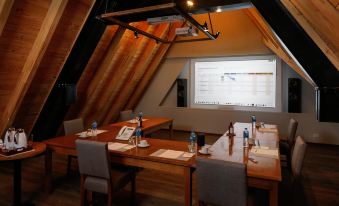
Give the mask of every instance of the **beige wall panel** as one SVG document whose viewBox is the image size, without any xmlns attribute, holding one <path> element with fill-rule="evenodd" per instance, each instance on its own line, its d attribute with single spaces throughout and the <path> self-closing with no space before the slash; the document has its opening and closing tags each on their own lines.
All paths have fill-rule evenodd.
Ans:
<svg viewBox="0 0 339 206">
<path fill-rule="evenodd" d="M 214 13 L 211 14 L 212 23 L 214 32 L 219 31 L 222 33 L 217 40 L 211 40 L 198 42 L 184 43 L 177 43 L 172 46 L 167 56 L 168 58 L 177 57 L 191 57 L 212 56 L 235 55 L 241 55 L 245 53 L 250 54 L 268 54 L 272 52 L 260 42 L 262 37 L 260 32 L 243 11 L 239 10 L 229 11 L 230 12 Z M 207 14 L 203 14 L 193 17 L 200 23 L 209 22 Z"/>
</svg>

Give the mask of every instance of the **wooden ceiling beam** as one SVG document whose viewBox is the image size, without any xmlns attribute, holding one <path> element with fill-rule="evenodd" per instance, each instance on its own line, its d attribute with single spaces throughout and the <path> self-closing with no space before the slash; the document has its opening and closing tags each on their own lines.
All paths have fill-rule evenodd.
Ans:
<svg viewBox="0 0 339 206">
<path fill-rule="evenodd" d="M 278 56 L 294 70 L 302 77 L 312 85 L 315 86 L 314 82 L 309 78 L 307 74 L 302 70 L 288 53 L 283 47 L 279 40 L 276 37 L 270 26 L 264 20 L 256 9 L 257 8 L 250 8 L 245 10 L 245 13 L 249 16 L 252 21 L 257 27 L 262 34 L 263 36 L 263 41 L 266 46 L 273 52 Z"/>
<path fill-rule="evenodd" d="M 89 121 L 93 121 L 89 115 L 91 111 L 95 108 L 95 104 L 98 103 L 98 100 L 102 94 L 101 95 L 101 91 L 106 89 L 107 82 L 112 78 L 112 74 L 115 67 L 116 62 L 118 61 L 120 56 L 122 56 L 121 51 L 128 47 L 128 39 L 132 39 L 132 36 L 126 36 L 126 31 L 120 26 L 118 30 L 115 34 L 109 45 L 109 48 L 106 53 L 104 58 L 90 83 L 86 93 L 86 103 L 81 110 L 79 116 L 83 118 L 86 124 L 86 118 Z"/>
<path fill-rule="evenodd" d="M 134 67 L 135 69 L 130 72 L 129 76 L 124 84 L 121 89 L 122 92 L 119 93 L 115 99 L 114 104 L 110 108 L 103 122 L 104 123 L 108 123 L 117 120 L 121 112 L 124 108 L 129 99 L 133 94 L 139 82 L 141 81 L 144 74 L 159 49 L 161 44 L 157 44 L 157 43 L 153 41 L 149 41 L 141 56 L 139 58 Z M 168 36 L 168 32 L 170 27 L 169 24 L 164 24 L 159 26 L 156 30 L 155 35 L 160 36 L 163 38 Z"/>
<path fill-rule="evenodd" d="M 97 117 L 99 122 L 103 122 L 107 115 L 107 113 L 113 105 L 117 103 L 116 98 L 119 94 L 124 92 L 122 89 L 124 84 L 126 84 L 127 79 L 130 72 L 136 69 L 141 69 L 136 67 L 135 66 L 143 52 L 148 42 L 151 41 L 149 38 L 143 37 L 139 37 L 139 39 L 133 39 L 131 40 L 135 42 L 129 45 L 133 49 L 130 51 L 125 50 L 124 53 L 125 58 L 120 58 L 120 64 L 116 66 L 113 76 L 108 86 L 107 85 L 107 90 L 103 91 L 103 97 L 107 97 L 104 104 L 101 102 L 97 103 L 103 112 L 100 112 Z M 149 26 L 145 23 L 141 23 L 141 25 L 147 28 L 147 33 L 153 33 L 155 26 Z"/>
<path fill-rule="evenodd" d="M 1 0 L 0 3 L 0 37 L 1 35 L 7 21 L 10 11 L 14 2 L 14 0 Z"/>
<path fill-rule="evenodd" d="M 281 0 L 282 4 L 286 7 L 291 14 L 327 57 L 335 67 L 339 70 L 339 29 L 338 25 L 339 19 L 339 14 L 337 10 L 327 1 L 312 0 L 300 2 L 293 0 Z"/>
<path fill-rule="evenodd" d="M 58 23 L 67 4 L 68 0 L 52 0 L 47 13 L 44 19 L 39 32 L 36 38 L 32 48 L 29 53 L 25 63 L 23 67 L 22 72 L 13 91 L 4 111 L 1 119 L 0 130 L 2 132 L 12 123 L 15 116 L 29 87 L 44 54 L 53 34 Z"/>
<path fill-rule="evenodd" d="M 134 110 L 146 89 L 154 75 L 167 52 L 170 47 L 173 44 L 161 44 L 159 49 L 157 53 L 154 57 L 152 61 L 145 72 L 142 79 L 138 84 L 133 94 L 130 98 L 125 107 L 124 110 L 130 109 Z M 176 23 L 171 26 L 171 27 L 169 31 L 168 38 L 170 41 L 174 40 L 176 36 L 175 33 L 175 29 L 176 27 L 180 27 L 180 23 Z"/>
</svg>

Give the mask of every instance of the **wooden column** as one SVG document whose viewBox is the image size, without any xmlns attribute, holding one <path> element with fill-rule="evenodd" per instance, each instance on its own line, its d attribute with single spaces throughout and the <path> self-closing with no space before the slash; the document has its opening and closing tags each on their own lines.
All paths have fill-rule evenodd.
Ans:
<svg viewBox="0 0 339 206">
<path fill-rule="evenodd" d="M 53 0 L 50 6 L 42 24 L 39 32 L 36 38 L 32 48 L 29 53 L 25 63 L 23 67 L 22 72 L 12 93 L 3 113 L 1 120 L 0 128 L 1 133 L 11 124 L 21 104 L 23 98 L 26 93 L 29 86 L 33 78 L 43 56 L 54 32 L 56 27 L 65 8 L 68 0 Z"/>
<path fill-rule="evenodd" d="M 1 0 L 0 3 L 0 37 L 7 21 L 7 19 L 9 15 L 11 9 L 14 2 L 14 0 Z"/>
</svg>

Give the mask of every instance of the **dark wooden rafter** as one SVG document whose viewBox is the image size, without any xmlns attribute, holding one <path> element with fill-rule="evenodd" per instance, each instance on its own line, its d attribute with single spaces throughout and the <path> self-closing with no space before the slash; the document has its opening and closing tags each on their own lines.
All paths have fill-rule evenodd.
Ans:
<svg viewBox="0 0 339 206">
<path fill-rule="evenodd" d="M 147 44 L 142 53 L 139 57 L 138 61 L 135 63 L 134 67 L 139 69 L 135 69 L 130 72 L 125 82 L 122 86 L 120 90 L 125 92 L 120 92 L 115 99 L 115 103 L 110 107 L 108 112 L 103 122 L 108 123 L 117 120 L 121 111 L 124 110 L 125 105 L 129 100 L 133 94 L 139 82 L 142 81 L 145 72 L 153 60 L 155 56 L 158 52 L 161 45 L 153 41 L 152 41 Z M 168 36 L 169 31 L 170 29 L 170 25 L 162 25 L 156 31 L 157 35 L 162 36 Z"/>
<path fill-rule="evenodd" d="M 3 113 L 1 120 L 1 124 L 0 130 L 2 134 L 7 127 L 11 125 L 20 107 L 24 97 L 33 78 L 44 55 L 48 45 L 57 26 L 65 8 L 68 0 L 53 0 L 50 5 L 47 13 L 42 24 L 39 32 L 29 53 L 25 63 L 22 69 L 22 72 L 8 102 L 11 102 L 11 104 L 7 104 Z"/>
<path fill-rule="evenodd" d="M 29 87 L 13 123 L 17 127 L 24 128 L 27 133 L 30 133 L 49 95 L 58 77 L 76 39 L 79 34 L 87 16 L 89 15 L 91 7 L 94 5 L 94 1 L 88 0 L 73 0 L 68 2 L 64 12 L 54 33 L 50 43 L 35 75 L 30 86 Z"/>
<path fill-rule="evenodd" d="M 137 105 L 143 94 L 146 90 L 158 68 L 171 45 L 167 44 L 162 44 L 159 49 L 153 60 L 150 64 L 145 72 L 141 81 L 139 82 L 134 91 L 133 94 L 127 102 L 125 103 L 124 110 L 134 109 Z M 175 37 L 175 30 L 171 28 L 169 31 L 169 38 L 174 39 Z"/>
<path fill-rule="evenodd" d="M 335 67 L 303 29 L 303 28 L 298 25 L 295 20 L 282 4 L 281 2 L 276 0 L 272 1 L 256 0 L 251 1 L 282 41 L 307 72 L 318 87 L 334 87 L 339 86 L 339 73 Z"/>
<path fill-rule="evenodd" d="M 65 104 L 64 88 L 57 86 L 63 84 L 76 84 L 80 77 L 100 39 L 105 30 L 106 25 L 94 18 L 97 14 L 103 12 L 105 8 L 103 1 L 96 1 L 94 5 L 72 50 L 57 80 L 55 85 L 50 94 L 45 104 L 33 129 L 33 133 L 40 138 L 48 138 L 54 136 L 57 132 L 68 110 L 69 106 Z"/>
<path fill-rule="evenodd" d="M 0 1 L 0 35 L 1 37 L 2 31 L 7 21 L 7 19 L 9 15 L 11 9 L 14 2 L 14 0 L 4 0 Z"/>
</svg>

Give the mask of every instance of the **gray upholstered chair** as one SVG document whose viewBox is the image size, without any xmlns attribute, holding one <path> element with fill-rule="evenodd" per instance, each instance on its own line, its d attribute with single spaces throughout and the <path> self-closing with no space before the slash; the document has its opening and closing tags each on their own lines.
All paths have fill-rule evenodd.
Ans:
<svg viewBox="0 0 339 206">
<path fill-rule="evenodd" d="M 107 143 L 91 141 L 83 140 L 76 140 L 76 147 L 78 156 L 78 160 L 79 168 L 81 176 L 81 205 L 85 205 L 87 198 L 87 193 L 92 192 L 103 193 L 108 195 L 108 206 L 112 205 L 112 199 L 113 193 L 122 188 L 131 181 L 132 201 L 134 200 L 135 188 L 135 174 L 133 170 L 124 170 L 112 169 L 111 164 Z"/>
<path fill-rule="evenodd" d="M 84 131 L 84 129 L 83 120 L 80 118 L 77 119 L 69 120 L 63 122 L 64 130 L 65 135 L 71 135 Z M 76 159 L 76 156 L 68 155 L 67 170 L 67 174 L 69 175 L 71 170 L 72 160 L 72 159 Z"/>
<path fill-rule="evenodd" d="M 120 114 L 119 120 L 121 121 L 125 121 L 130 120 L 134 118 L 134 114 L 132 110 L 124 110 L 126 111 L 121 111 Z"/>
<path fill-rule="evenodd" d="M 287 157 L 283 157 L 280 159 L 286 160 L 288 168 L 291 168 L 291 159 L 292 151 L 295 140 L 296 133 L 298 125 L 298 123 L 295 119 L 291 118 L 289 123 L 288 130 L 288 134 L 287 138 L 284 138 L 279 142 L 280 152 L 281 155 L 285 155 Z"/>
<path fill-rule="evenodd" d="M 307 146 L 305 142 L 302 137 L 298 136 L 296 139 L 292 153 L 291 168 L 283 168 L 282 173 L 282 181 L 280 185 L 280 192 L 279 196 L 282 201 L 282 205 L 305 205 L 306 199 L 304 195 L 304 189 L 302 188 L 301 173 Z"/>
<path fill-rule="evenodd" d="M 196 160 L 197 187 L 198 191 L 199 203 L 200 205 L 211 204 L 221 206 L 247 206 L 247 187 L 246 164 L 225 161 L 221 160 L 216 160 L 199 157 L 197 157 Z"/>
<path fill-rule="evenodd" d="M 301 136 L 298 136 L 296 139 L 293 150 L 292 154 L 291 167 L 291 172 L 294 178 L 294 179 L 298 179 L 300 177 L 304 159 L 306 151 L 307 145 Z"/>
</svg>

